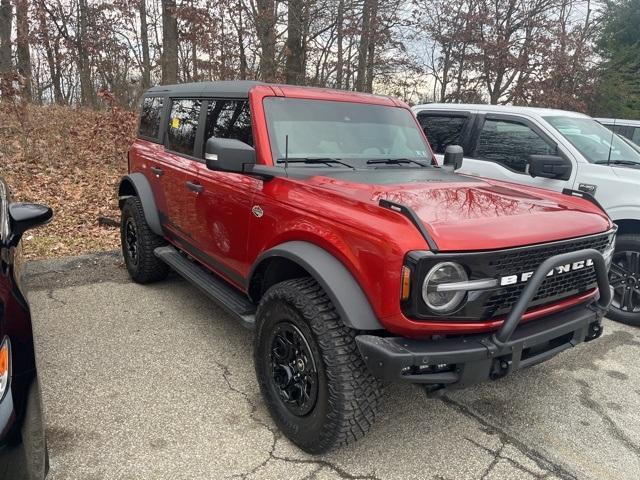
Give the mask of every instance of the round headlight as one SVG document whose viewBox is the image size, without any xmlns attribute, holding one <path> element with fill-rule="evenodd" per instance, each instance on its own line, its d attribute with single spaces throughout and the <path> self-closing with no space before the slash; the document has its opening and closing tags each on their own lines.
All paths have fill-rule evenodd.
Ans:
<svg viewBox="0 0 640 480">
<path fill-rule="evenodd" d="M 467 281 L 468 277 L 465 270 L 460 264 L 453 262 L 443 262 L 437 264 L 429 271 L 424 280 L 422 288 L 422 296 L 425 303 L 433 312 L 443 314 L 452 312 L 458 308 L 465 298 L 467 294 L 465 290 L 457 291 L 451 291 L 441 292 L 437 291 L 438 284 L 461 282 Z"/>
</svg>

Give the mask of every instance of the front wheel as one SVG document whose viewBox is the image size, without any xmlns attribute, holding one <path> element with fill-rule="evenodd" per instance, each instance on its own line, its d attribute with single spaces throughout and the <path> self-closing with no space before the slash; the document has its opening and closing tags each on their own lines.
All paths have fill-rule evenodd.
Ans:
<svg viewBox="0 0 640 480">
<path fill-rule="evenodd" d="M 368 371 L 355 344 L 355 331 L 345 327 L 329 298 L 317 282 L 309 277 L 282 282 L 270 288 L 261 300 L 256 316 L 257 324 L 254 348 L 255 369 L 262 394 L 272 417 L 282 432 L 294 443 L 307 452 L 317 454 L 359 439 L 369 430 L 375 419 L 381 395 L 379 382 Z"/>
<path fill-rule="evenodd" d="M 135 282 L 143 284 L 155 282 L 166 278 L 169 272 L 169 267 L 155 256 L 154 250 L 167 244 L 164 239 L 153 232 L 146 221 L 141 201 L 138 197 L 129 197 L 125 202 L 122 208 L 121 221 L 121 247 L 126 267 L 130 276 Z"/>
<path fill-rule="evenodd" d="M 614 297 L 607 317 L 619 322 L 635 326 L 640 326 L 640 235 L 624 234 L 617 237 L 615 250 L 610 271 L 610 283 L 614 290 Z"/>
</svg>

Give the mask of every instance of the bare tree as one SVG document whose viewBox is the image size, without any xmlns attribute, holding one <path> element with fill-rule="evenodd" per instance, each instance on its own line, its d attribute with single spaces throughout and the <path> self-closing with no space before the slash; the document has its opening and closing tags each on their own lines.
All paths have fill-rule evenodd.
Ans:
<svg viewBox="0 0 640 480">
<path fill-rule="evenodd" d="M 23 85 L 23 89 L 22 93 L 24 97 L 28 101 L 32 99 L 32 74 L 30 48 L 29 17 L 29 2 L 26 0 L 16 0 L 16 41 L 17 67 L 18 71 L 22 78 Z"/>
<path fill-rule="evenodd" d="M 260 75 L 263 81 L 276 81 L 276 31 L 275 29 L 277 17 L 277 3 L 273 0 L 255 0 L 251 0 L 256 33 L 261 49 L 259 64 Z"/>
<path fill-rule="evenodd" d="M 308 0 L 289 0 L 287 13 L 288 21 L 286 48 L 285 78 L 287 83 L 292 84 L 303 84 L 305 75 L 305 55 L 306 45 L 304 37 L 305 33 L 308 29 L 308 17 L 309 9 Z"/>
<path fill-rule="evenodd" d="M 147 90 L 151 85 L 151 68 L 149 47 L 148 30 L 147 15 L 146 0 L 139 0 L 140 33 L 140 39 L 142 54 L 142 74 L 141 76 L 142 80 L 141 84 L 142 90 Z"/>
<path fill-rule="evenodd" d="M 0 90 L 3 96 L 7 94 L 8 89 L 7 86 L 10 81 L 8 77 L 12 69 L 11 52 L 11 40 L 13 9 L 10 0 L 0 0 L 0 85 Z"/>
<path fill-rule="evenodd" d="M 162 0 L 162 18 L 163 32 L 162 37 L 163 41 L 162 62 L 162 84 L 173 84 L 178 82 L 178 31 L 176 13 L 176 4 L 175 0 Z"/>
</svg>

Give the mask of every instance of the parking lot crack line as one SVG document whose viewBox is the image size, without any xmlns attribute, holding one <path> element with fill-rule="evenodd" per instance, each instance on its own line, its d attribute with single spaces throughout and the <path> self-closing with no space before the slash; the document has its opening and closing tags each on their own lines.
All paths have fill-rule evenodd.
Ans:
<svg viewBox="0 0 640 480">
<path fill-rule="evenodd" d="M 266 429 L 272 434 L 273 438 L 272 443 L 268 452 L 269 457 L 248 472 L 230 477 L 235 478 L 245 479 L 267 465 L 272 460 L 278 460 L 298 464 L 316 465 L 318 467 L 306 477 L 312 478 L 323 468 L 327 468 L 333 471 L 343 479 L 348 480 L 382 480 L 374 475 L 367 475 L 363 476 L 351 474 L 340 467 L 325 460 L 307 459 L 297 459 L 279 456 L 274 453 L 278 439 L 282 438 L 280 432 L 263 421 L 256 416 L 258 409 L 247 393 L 233 386 L 230 378 L 232 374 L 228 366 L 216 360 L 216 365 L 221 369 L 223 378 L 229 389 L 243 397 L 246 402 L 250 407 L 250 416 L 253 421 Z"/>
<path fill-rule="evenodd" d="M 537 473 L 529 469 L 524 465 L 513 459 L 504 455 L 503 452 L 507 444 L 500 438 L 501 446 L 497 449 L 492 449 L 485 446 L 468 437 L 465 437 L 469 442 L 493 456 L 492 460 L 480 478 L 480 480 L 485 480 L 499 462 L 502 460 L 507 462 L 516 468 L 529 474 L 536 478 L 541 479 L 554 472 L 545 469 L 546 473 L 542 474 Z"/>
<path fill-rule="evenodd" d="M 54 296 L 54 290 L 52 289 L 48 289 L 47 292 L 47 298 L 56 302 L 60 304 L 65 306 L 67 305 L 66 301 L 64 301 Z"/>
<path fill-rule="evenodd" d="M 498 425 L 484 418 L 465 405 L 454 400 L 447 396 L 442 396 L 441 400 L 448 405 L 463 414 L 475 420 L 488 430 L 491 434 L 497 434 L 503 446 L 508 443 L 518 450 L 524 455 L 536 463 L 538 467 L 553 474 L 562 479 L 567 480 L 577 480 L 577 477 L 560 465 L 548 459 L 541 453 L 528 447 L 522 442 L 507 432 Z M 508 459 L 515 463 L 512 459 Z"/>
<path fill-rule="evenodd" d="M 616 439 L 636 457 L 640 457 L 640 446 L 635 443 L 615 422 L 607 413 L 605 408 L 602 407 L 597 401 L 592 398 L 590 386 L 583 380 L 577 380 L 581 390 L 579 399 L 582 405 L 598 415 L 607 426 L 610 433 Z"/>
</svg>

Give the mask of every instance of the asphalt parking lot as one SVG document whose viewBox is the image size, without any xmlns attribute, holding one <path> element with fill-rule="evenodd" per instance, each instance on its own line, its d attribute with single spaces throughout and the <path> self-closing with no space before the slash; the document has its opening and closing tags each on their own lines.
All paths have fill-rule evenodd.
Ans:
<svg viewBox="0 0 640 480">
<path fill-rule="evenodd" d="M 442 399 L 429 399 L 415 386 L 392 386 L 387 389 L 380 419 L 367 437 L 356 444 L 321 457 L 307 456 L 278 434 L 262 403 L 252 368 L 251 334 L 178 276 L 148 287 L 130 283 L 117 254 L 100 255 L 29 263 L 27 281 L 34 323 L 41 385 L 43 390 L 51 463 L 50 480 L 183 479 L 454 479 L 638 479 L 640 470 L 640 330 L 607 321 L 605 335 L 596 342 L 575 348 L 548 362 L 498 382 L 448 394 Z"/>
</svg>

